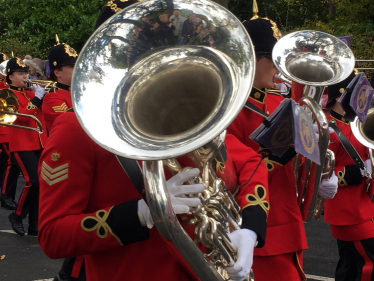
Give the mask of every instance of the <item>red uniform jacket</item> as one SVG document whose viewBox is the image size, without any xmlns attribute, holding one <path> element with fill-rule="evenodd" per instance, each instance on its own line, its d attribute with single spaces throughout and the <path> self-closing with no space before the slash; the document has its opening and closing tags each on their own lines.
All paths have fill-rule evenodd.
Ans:
<svg viewBox="0 0 374 281">
<path fill-rule="evenodd" d="M 0 126 L 0 143 L 8 143 L 9 141 L 9 127 L 7 126 Z M 0 78 L 0 90 L 9 88 L 9 85 L 6 83 L 5 78 Z"/>
<path fill-rule="evenodd" d="M 84 255 L 86 267 L 87 280 L 114 280 L 153 280 L 157 281 L 172 280 L 198 280 L 176 251 L 173 245 L 163 239 L 155 227 L 150 230 L 140 225 L 137 213 L 137 202 L 140 196 L 113 154 L 105 150 L 92 141 L 83 130 L 72 112 L 67 112 L 57 118 L 51 131 L 48 143 L 41 156 L 39 169 L 40 179 L 40 202 L 39 231 L 38 240 L 43 250 L 50 258 L 58 258 Z M 254 191 L 257 185 L 266 186 L 266 181 L 259 178 L 241 188 L 243 193 L 247 186 L 252 186 Z M 250 165 L 253 170 L 253 163 L 249 161 L 241 161 L 235 165 L 239 171 Z M 243 179 L 249 173 L 242 171 Z M 250 201 L 245 205 L 251 205 Z M 266 200 L 267 197 L 259 199 Z"/>
<path fill-rule="evenodd" d="M 365 239 L 374 237 L 374 226 L 373 222 L 374 214 L 374 203 L 370 200 L 370 196 L 366 189 L 366 180 L 362 177 L 359 169 L 343 147 L 340 142 L 336 134 L 332 133 L 330 136 L 330 143 L 329 147 L 335 154 L 335 172 L 338 178 L 338 191 L 333 199 L 325 201 L 325 209 L 324 218 L 326 222 L 330 224 L 332 230 L 332 234 L 335 238 L 346 241 L 352 241 Z M 351 130 L 348 122 L 344 122 L 344 117 L 332 110 L 331 115 L 327 118 L 330 120 L 334 119 L 344 135 L 345 135 L 364 161 L 368 158 L 368 149 L 365 147 L 356 139 Z"/>
<path fill-rule="evenodd" d="M 268 181 L 270 197 L 270 204 L 271 208 L 268 215 L 266 240 L 264 248 L 259 249 L 255 249 L 254 254 L 258 256 L 267 256 L 293 252 L 308 248 L 307 245 L 303 222 L 296 198 L 296 194 L 295 179 L 292 165 L 292 161 L 288 161 L 293 157 L 292 152 L 287 159 L 277 159 L 272 157 L 264 159 L 268 170 Z M 257 151 L 260 146 L 249 138 L 250 134 L 264 121 L 263 117 L 244 107 L 239 115 L 229 127 L 228 132 L 236 136 L 241 142 Z M 266 113 L 271 114 L 284 98 L 280 95 L 265 93 L 254 88 L 253 89 L 248 100 Z"/>
<path fill-rule="evenodd" d="M 70 86 L 57 82 L 56 87 L 52 88 L 50 92 L 45 95 L 43 102 L 42 108 L 46 126 L 49 133 L 56 118 L 62 113 L 73 107 L 72 106 L 72 102 L 71 97 Z"/>
<path fill-rule="evenodd" d="M 20 105 L 19 113 L 33 115 L 40 121 L 43 126 L 44 133 L 40 134 L 38 132 L 20 128 L 10 127 L 9 132 L 10 136 L 9 143 L 9 152 L 22 151 L 29 151 L 38 150 L 43 148 L 46 142 L 47 138 L 47 133 L 45 132 L 44 119 L 40 108 L 42 101 L 36 97 L 34 93 L 23 88 L 16 87 L 11 84 L 10 88 L 16 95 L 19 101 L 19 107 Z M 28 127 L 37 128 L 37 124 L 32 118 L 17 116 L 17 119 L 14 124 Z"/>
</svg>

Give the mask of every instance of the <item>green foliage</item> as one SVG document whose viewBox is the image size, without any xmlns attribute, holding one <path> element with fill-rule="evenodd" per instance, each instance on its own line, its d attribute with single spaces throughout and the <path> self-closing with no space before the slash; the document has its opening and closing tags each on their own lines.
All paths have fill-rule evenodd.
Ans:
<svg viewBox="0 0 374 281">
<path fill-rule="evenodd" d="M 333 35 L 337 37 L 346 36 L 350 36 L 350 46 L 355 55 L 356 59 L 369 59 L 374 60 L 374 0 L 312 0 L 308 1 L 300 0 L 258 0 L 259 14 L 260 17 L 267 17 L 275 21 L 283 34 L 298 30 L 316 30 L 325 32 Z M 249 19 L 253 16 L 252 7 L 253 1 L 243 0 L 229 0 L 229 9 L 241 20 Z M 329 1 L 335 5 L 335 17 L 329 14 Z M 358 67 L 369 67 L 374 68 L 374 62 L 370 63 L 359 63 Z M 364 71 L 369 78 L 372 74 L 373 70 Z"/>
<path fill-rule="evenodd" d="M 294 29 L 305 24 L 306 23 L 315 21 L 316 19 L 323 20 L 327 20 L 328 16 L 328 3 L 324 0 L 316 0 L 312 1 L 298 0 L 260 0 L 262 1 L 257 1 L 259 10 L 259 17 L 267 17 L 277 22 L 279 28 L 284 32 Z M 247 0 L 229 0 L 229 9 L 241 20 L 247 20 L 253 16 L 253 11 L 252 9 L 253 1 Z"/>
<path fill-rule="evenodd" d="M 16 0 L 12 1 L 4 0 L 0 0 L 0 7 L 2 7 L 0 15 L 0 50 L 10 56 L 13 50 L 15 56 L 24 56 L 28 54 L 34 57 L 38 57 L 43 59 L 47 59 L 49 50 L 56 43 L 54 34 L 58 34 L 61 42 L 67 43 L 78 51 L 82 48 L 85 42 L 93 31 L 96 20 L 103 6 L 106 2 L 102 0 L 82 0 L 78 1 L 74 0 Z"/>
</svg>

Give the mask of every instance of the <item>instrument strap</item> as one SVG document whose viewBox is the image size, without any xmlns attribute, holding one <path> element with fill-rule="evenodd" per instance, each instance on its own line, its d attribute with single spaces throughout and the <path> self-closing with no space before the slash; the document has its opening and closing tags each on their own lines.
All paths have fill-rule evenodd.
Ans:
<svg viewBox="0 0 374 281">
<path fill-rule="evenodd" d="M 253 111 L 261 116 L 265 118 L 269 117 L 269 115 L 263 111 L 258 108 L 253 104 L 247 100 L 245 106 L 247 108 L 252 111 Z"/>
<path fill-rule="evenodd" d="M 355 163 L 355 165 L 361 169 L 361 170 L 365 170 L 364 162 L 358 153 L 353 146 L 342 132 L 334 122 L 329 121 L 329 125 L 336 133 L 343 147 Z"/>
<path fill-rule="evenodd" d="M 139 193 L 145 201 L 146 202 L 147 202 L 145 194 L 144 184 L 143 175 L 140 167 L 137 161 L 135 160 L 126 158 L 116 155 L 117 158 L 119 162 L 123 168 L 125 172 L 136 188 Z"/>
<path fill-rule="evenodd" d="M 116 157 L 127 175 L 139 193 L 145 201 L 146 203 L 147 201 L 145 194 L 143 175 L 140 167 L 137 161 L 135 160 L 126 158 L 116 155 Z M 70 108 L 67 112 L 74 112 L 74 108 Z"/>
</svg>

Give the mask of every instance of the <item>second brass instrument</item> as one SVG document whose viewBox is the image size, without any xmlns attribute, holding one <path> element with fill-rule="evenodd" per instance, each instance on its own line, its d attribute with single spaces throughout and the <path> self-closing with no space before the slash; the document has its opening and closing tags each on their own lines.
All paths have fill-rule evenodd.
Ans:
<svg viewBox="0 0 374 281">
<path fill-rule="evenodd" d="M 339 39 L 329 34 L 317 31 L 304 30 L 289 34 L 280 39 L 274 47 L 272 56 L 274 64 L 285 77 L 291 80 L 305 85 L 304 90 L 304 95 L 299 102 L 302 105 L 310 112 L 318 127 L 320 160 L 321 165 L 316 164 L 307 159 L 305 161 L 306 170 L 302 179 L 298 179 L 297 194 L 300 208 L 304 214 L 305 221 L 309 221 L 313 218 L 319 218 L 321 207 L 321 200 L 317 200 L 318 196 L 318 189 L 323 173 L 329 173 L 329 171 L 324 171 L 323 162 L 324 164 L 329 140 L 328 123 L 320 105 L 322 95 L 326 86 L 338 83 L 348 77 L 353 70 L 355 61 L 354 56 L 348 46 Z M 310 189 L 313 182 L 314 184 L 312 198 L 306 198 L 306 194 L 312 194 L 306 190 Z M 333 163 L 332 159 L 326 162 Z M 312 173 L 315 178 L 310 178 Z M 332 164 L 328 167 L 333 168 Z M 295 175 L 299 174 L 296 170 Z"/>
</svg>

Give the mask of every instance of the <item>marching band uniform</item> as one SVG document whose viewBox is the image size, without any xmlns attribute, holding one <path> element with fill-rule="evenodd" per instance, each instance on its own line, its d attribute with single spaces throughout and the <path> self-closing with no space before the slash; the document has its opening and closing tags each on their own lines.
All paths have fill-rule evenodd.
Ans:
<svg viewBox="0 0 374 281">
<path fill-rule="evenodd" d="M 46 93 L 45 99 L 43 103 L 43 113 L 46 124 L 46 127 L 49 133 L 55 120 L 58 116 L 66 111 L 72 107 L 71 94 L 70 90 L 70 86 L 62 83 L 57 82 L 54 87 L 53 86 L 47 94 Z"/>
<path fill-rule="evenodd" d="M 11 213 L 9 217 L 13 230 L 20 235 L 25 235 L 22 220 L 29 214 L 29 224 L 28 235 L 37 235 L 39 183 L 38 179 L 37 170 L 38 162 L 42 149 L 46 142 L 46 133 L 39 134 L 38 132 L 14 127 L 10 127 L 9 149 L 12 158 L 16 160 L 25 178 L 26 184 L 19 199 L 16 211 Z M 19 113 L 33 115 L 43 124 L 44 122 L 43 116 L 40 108 L 43 101 L 32 92 L 20 86 L 13 85 L 9 77 L 15 72 L 27 72 L 26 66 L 18 59 L 14 58 L 9 60 L 7 67 L 7 81 L 10 86 L 10 88 L 17 97 L 19 102 Z M 37 128 L 36 122 L 32 119 L 27 117 L 19 116 L 13 124 L 33 128 Z M 44 89 L 40 89 L 41 99 L 44 93 Z"/>
<path fill-rule="evenodd" d="M 4 207 L 8 209 L 14 210 L 16 207 L 15 197 L 16 193 L 17 181 L 19 176 L 20 170 L 17 163 L 11 161 L 9 149 L 9 126 L 0 126 L 0 143 L 1 147 L 0 162 L 0 184 L 1 196 L 0 194 L 1 207 Z M 10 88 L 6 81 L 6 76 L 2 77 L 0 73 L 0 90 Z M 8 60 L 7 55 L 0 53 L 0 63 Z"/>
<path fill-rule="evenodd" d="M 58 117 L 51 131 L 48 145 L 44 151 L 40 163 L 41 201 L 40 212 L 40 226 L 39 243 L 47 255 L 54 258 L 70 256 L 84 256 L 88 280 L 121 280 L 125 277 L 130 280 L 197 280 L 196 276 L 171 243 L 162 238 L 155 227 L 149 230 L 141 224 L 136 210 L 140 197 L 115 156 L 99 146 L 86 135 L 78 123 L 74 114 L 69 111 Z M 252 231 L 257 237 L 257 247 L 263 246 L 266 233 L 266 220 L 269 203 L 265 165 L 259 165 L 257 174 L 241 188 L 238 198 L 240 205 L 244 207 L 242 227 Z M 244 184 L 252 175 L 260 160 L 260 156 L 250 149 L 240 144 L 234 136 L 227 135 L 226 144 L 232 155 L 237 158 L 233 171 L 239 178 L 235 184 Z M 116 0 L 108 2 L 98 18 L 96 28 L 109 17 L 123 8 L 138 1 L 132 0 L 125 2 Z M 66 202 L 63 207 L 57 210 L 53 205 L 63 197 Z M 252 156 L 242 160 L 243 153 L 247 153 Z M 221 167 L 226 176 L 231 173 Z M 194 229 L 190 228 L 189 233 L 192 235 Z M 70 197 L 66 196 L 68 190 Z"/>
<path fill-rule="evenodd" d="M 70 90 L 70 84 L 68 85 L 61 82 L 54 74 L 54 70 L 67 65 L 75 65 L 76 59 L 78 55 L 74 49 L 68 45 L 63 43 L 57 45 L 51 49 L 48 57 L 51 73 L 51 79 L 58 81 L 54 85 L 45 96 L 43 102 L 43 113 L 46 125 L 48 131 L 49 133 L 55 120 L 58 116 L 66 111 L 72 107 L 71 95 Z"/>
<path fill-rule="evenodd" d="M 139 222 L 137 207 L 140 195 L 113 154 L 105 150 L 91 140 L 81 127 L 73 112 L 66 112 L 57 118 L 51 132 L 47 146 L 42 154 L 39 168 L 41 189 L 40 196 L 40 231 L 38 239 L 43 251 L 51 258 L 84 255 L 87 280 L 123 280 L 124 276 L 129 280 L 197 280 L 197 278 L 171 243 L 163 239 L 155 227 L 150 230 Z M 261 165 L 255 178 L 241 189 L 240 201 L 245 213 L 257 214 L 262 220 L 262 224 L 255 222 L 252 216 L 244 220 L 244 226 L 253 229 L 258 235 L 259 247 L 263 244 L 265 239 L 266 215 L 268 207 L 268 199 L 266 175 L 266 168 Z M 235 168 L 241 175 L 238 183 L 245 183 L 260 160 L 260 156 L 239 143 L 233 136 L 228 136 L 228 153 L 237 158 L 245 151 L 253 156 L 235 162 Z M 56 202 L 65 201 L 59 208 L 55 208 Z"/>
<path fill-rule="evenodd" d="M 67 85 L 58 80 L 62 79 L 55 76 L 55 69 L 60 69 L 64 66 L 74 66 L 78 55 L 74 49 L 65 43 L 55 45 L 50 51 L 48 58 L 51 76 L 52 81 L 56 81 L 45 96 L 43 100 L 43 115 L 48 133 L 51 131 L 53 124 L 57 117 L 72 107 L 70 87 L 71 82 Z M 61 268 L 54 280 L 57 281 L 78 280 L 82 281 L 86 280 L 85 275 L 85 269 L 83 257 L 69 257 L 65 259 Z M 71 81 L 72 72 L 69 72 L 68 77 L 64 76 L 63 81 Z"/>
<path fill-rule="evenodd" d="M 344 148 L 335 132 L 330 135 L 330 142 L 329 147 L 335 154 L 335 171 L 338 176 L 338 192 L 334 198 L 325 201 L 324 210 L 324 218 L 326 222 L 330 224 L 333 237 L 337 239 L 340 258 L 336 268 L 335 276 L 335 280 L 339 281 L 358 280 L 373 280 L 374 244 L 374 203 L 370 200 L 373 193 L 373 185 L 367 190 L 367 183 L 360 170 Z M 335 111 L 335 99 L 339 97 L 355 75 L 352 75 L 340 83 L 328 87 L 329 100 L 327 106 L 333 106 L 328 120 L 334 120 L 337 126 L 359 154 L 363 161 L 368 160 L 368 149 L 359 142 L 352 133 L 349 123 L 345 120 L 343 115 Z"/>
<path fill-rule="evenodd" d="M 305 275 L 302 269 L 302 250 L 307 249 L 307 244 L 306 237 L 300 210 L 297 203 L 294 173 L 291 160 L 295 155 L 294 149 L 291 149 L 281 158 L 271 155 L 264 158 L 269 173 L 268 180 L 271 210 L 269 212 L 267 224 L 267 235 L 266 242 L 263 248 L 259 249 L 255 249 L 254 256 L 253 269 L 256 281 L 281 280 L 306 280 Z M 266 19 L 262 19 L 257 17 L 243 23 L 251 37 L 258 58 L 262 56 L 261 51 L 271 54 L 271 50 L 277 41 L 278 30 L 275 23 Z M 241 142 L 258 152 L 260 146 L 249 138 L 252 132 L 264 121 L 264 117 L 261 116 L 247 108 L 243 108 L 236 119 L 228 128 L 228 133 L 235 135 Z M 285 97 L 278 94 L 268 93 L 261 89 L 253 88 L 248 99 L 248 101 L 267 114 L 271 114 Z M 268 269 L 270 263 L 273 270 Z"/>
</svg>

